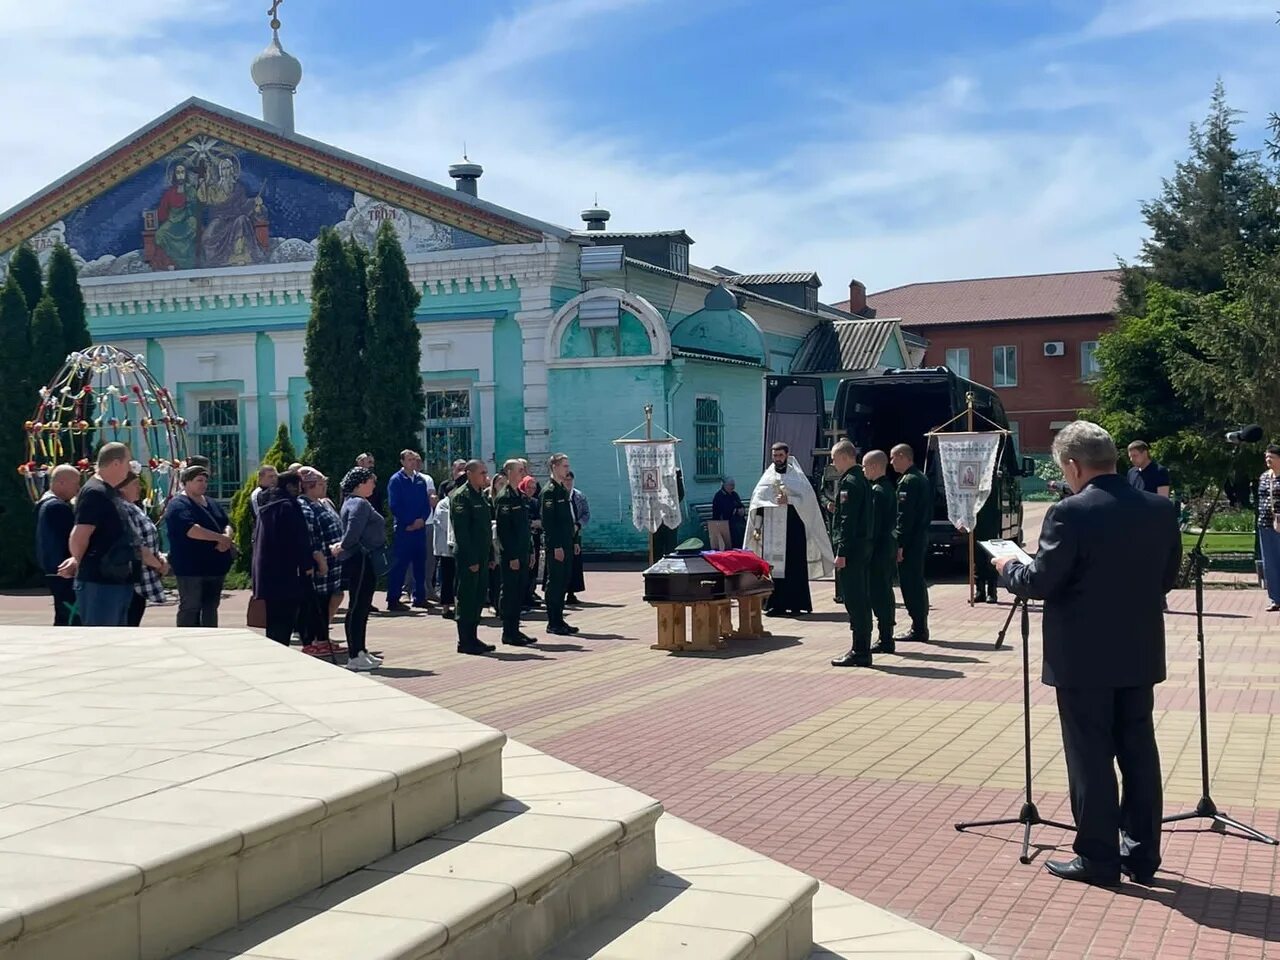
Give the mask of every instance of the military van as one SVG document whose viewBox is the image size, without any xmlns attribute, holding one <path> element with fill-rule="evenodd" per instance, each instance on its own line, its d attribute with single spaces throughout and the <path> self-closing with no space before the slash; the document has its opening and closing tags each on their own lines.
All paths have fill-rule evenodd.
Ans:
<svg viewBox="0 0 1280 960">
<path fill-rule="evenodd" d="M 947 429 L 963 430 L 967 392 L 974 396 L 975 429 L 984 429 L 984 420 L 1008 430 L 1008 419 L 998 395 L 989 388 L 960 377 L 945 367 L 914 369 L 896 369 L 840 380 L 830 418 L 826 415 L 822 380 L 806 377 L 766 377 L 763 463 L 769 463 L 771 443 L 779 440 L 787 442 L 820 491 L 827 478 L 827 451 L 836 437 L 849 437 L 861 450 L 880 449 L 887 453 L 896 443 L 909 443 L 915 452 L 915 461 L 932 481 L 936 498 L 931 534 L 931 553 L 967 564 L 967 535 L 957 530 L 947 519 L 946 500 L 936 452 L 924 434 L 960 415 L 961 419 Z M 1023 543 L 1023 512 L 1020 477 L 1034 475 L 1034 462 L 1028 458 L 1019 459 L 1012 443 L 1002 445 L 993 495 L 998 498 L 1004 538 Z"/>
</svg>

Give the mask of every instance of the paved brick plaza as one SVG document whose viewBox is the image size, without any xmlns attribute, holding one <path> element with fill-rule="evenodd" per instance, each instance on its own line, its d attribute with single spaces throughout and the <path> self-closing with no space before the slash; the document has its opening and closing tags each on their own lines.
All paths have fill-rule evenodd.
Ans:
<svg viewBox="0 0 1280 960">
<path fill-rule="evenodd" d="M 1016 624 L 1003 651 L 991 643 L 1009 607 L 967 607 L 962 585 L 937 586 L 933 593 L 934 644 L 906 645 L 871 671 L 837 671 L 826 664 L 847 645 L 848 632 L 825 584 L 814 587 L 820 611 L 802 621 L 772 620 L 773 640 L 736 646 L 723 654 L 674 656 L 650 650 L 655 627 L 636 572 L 589 572 L 589 605 L 574 617 L 583 634 L 481 660 L 454 654 L 452 625 L 436 616 L 375 617 L 370 642 L 387 653 L 384 681 L 495 726 L 551 754 L 660 798 L 670 811 L 999 958 L 1280 957 L 1280 907 L 1275 905 L 1277 849 L 1184 825 L 1165 836 L 1165 871 L 1154 891 L 1126 884 L 1115 892 L 1059 882 L 1040 869 L 1055 848 L 1069 857 L 1069 835 L 1040 827 L 1035 866 L 1017 863 L 1019 827 L 962 835 L 951 827 L 955 820 L 1015 815 L 1021 802 L 1021 692 Z M 1275 835 L 1280 827 L 1280 730 L 1272 732 L 1280 685 L 1280 618 L 1265 614 L 1259 590 L 1209 592 L 1210 718 L 1215 800 L 1231 814 Z M 1158 730 L 1164 762 L 1168 813 L 1191 807 L 1199 795 L 1193 597 L 1185 591 L 1171 599 L 1170 681 L 1157 690 Z M 1032 686 L 1036 799 L 1043 815 L 1069 820 L 1063 762 L 1051 690 Z M 44 623 L 44 598 L 0 596 L 0 621 Z M 243 624 L 244 597 L 224 600 L 225 623 Z M 153 624 L 172 623 L 172 607 L 148 612 Z"/>
</svg>

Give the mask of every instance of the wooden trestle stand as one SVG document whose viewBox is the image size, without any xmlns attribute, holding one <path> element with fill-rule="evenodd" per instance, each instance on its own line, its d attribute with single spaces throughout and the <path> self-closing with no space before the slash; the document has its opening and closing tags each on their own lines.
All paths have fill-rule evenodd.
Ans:
<svg viewBox="0 0 1280 960">
<path fill-rule="evenodd" d="M 767 638 L 772 635 L 763 626 L 763 602 L 768 593 L 753 593 L 730 598 L 686 603 L 677 601 L 648 601 L 657 611 L 657 641 L 650 649 L 678 652 L 712 652 L 724 649 L 729 640 L 751 640 Z M 732 607 L 736 603 L 738 607 L 738 626 L 733 626 Z M 691 637 L 686 627 L 690 622 L 692 627 Z"/>
</svg>

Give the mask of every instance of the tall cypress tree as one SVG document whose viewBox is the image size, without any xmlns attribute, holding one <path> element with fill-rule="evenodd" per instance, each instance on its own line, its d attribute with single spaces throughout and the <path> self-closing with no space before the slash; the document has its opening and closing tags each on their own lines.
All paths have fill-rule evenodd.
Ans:
<svg viewBox="0 0 1280 960">
<path fill-rule="evenodd" d="M 402 247 L 390 222 L 384 222 L 378 232 L 368 274 L 368 324 L 365 351 L 366 370 L 377 373 L 369 377 L 364 406 L 371 449 L 380 464 L 394 465 L 402 448 L 419 446 L 425 410 L 425 396 L 421 376 L 421 354 L 420 335 L 413 317 L 421 297 L 410 278 Z"/>
<path fill-rule="evenodd" d="M 46 292 L 31 315 L 31 339 L 30 368 L 36 384 L 46 384 L 57 374 L 65 360 L 65 338 L 57 306 L 51 294 Z"/>
<path fill-rule="evenodd" d="M 24 297 L 29 313 L 34 311 L 43 294 L 43 285 L 42 272 L 37 255 L 29 245 L 24 243 L 18 247 L 9 263 L 9 275 L 14 277 Z"/>
<path fill-rule="evenodd" d="M 24 425 L 36 406 L 37 398 L 30 386 L 30 321 L 25 299 L 14 271 L 10 270 L 8 278 L 0 291 L 0 381 L 5 387 L 0 393 L 0 541 L 9 547 L 0 551 L 0 586 L 24 585 L 33 574 L 33 511 L 24 483 L 16 468 L 28 458 Z"/>
<path fill-rule="evenodd" d="M 92 343 L 87 323 L 84 297 L 78 281 L 77 270 L 69 249 L 63 244 L 57 244 L 49 260 L 47 291 L 56 303 L 64 337 L 64 355 L 84 349 Z"/>
<path fill-rule="evenodd" d="M 365 306 L 358 296 L 358 281 L 354 260 L 334 230 L 326 229 L 321 235 L 311 282 L 311 312 L 306 331 L 304 358 L 308 389 L 304 430 L 307 436 L 306 461 L 319 469 L 335 483 L 352 464 L 368 436 L 363 403 L 365 380 L 360 348 L 361 332 L 364 326 Z"/>
</svg>

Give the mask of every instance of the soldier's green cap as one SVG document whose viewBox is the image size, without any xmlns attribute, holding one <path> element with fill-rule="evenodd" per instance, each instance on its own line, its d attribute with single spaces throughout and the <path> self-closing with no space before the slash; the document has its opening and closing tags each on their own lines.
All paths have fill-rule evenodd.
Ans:
<svg viewBox="0 0 1280 960">
<path fill-rule="evenodd" d="M 691 538 L 676 546 L 676 552 L 691 551 L 699 551 L 705 548 L 704 542 L 697 538 Z"/>
</svg>

